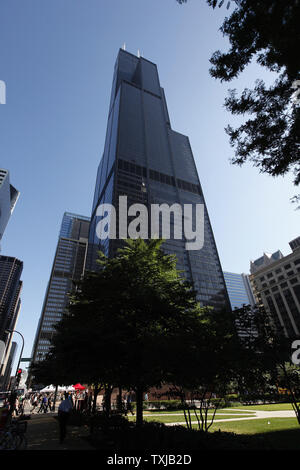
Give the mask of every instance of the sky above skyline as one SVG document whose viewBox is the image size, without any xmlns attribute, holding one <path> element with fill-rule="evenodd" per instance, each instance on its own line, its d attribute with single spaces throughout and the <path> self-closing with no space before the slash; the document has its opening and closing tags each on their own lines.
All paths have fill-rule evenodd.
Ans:
<svg viewBox="0 0 300 470">
<path fill-rule="evenodd" d="M 227 11 L 224 7 L 213 10 L 202 0 L 191 0 L 181 7 L 175 0 L 88 0 L 2 0 L 0 8 L 0 79 L 6 82 L 6 105 L 0 105 L 0 167 L 10 170 L 11 183 L 20 191 L 20 198 L 1 242 L 1 254 L 19 258 L 24 262 L 22 304 L 17 329 L 25 335 L 24 357 L 30 356 L 55 252 L 61 220 L 65 211 L 90 216 L 97 169 L 103 150 L 114 65 L 119 48 L 125 43 L 128 51 L 134 54 L 139 50 L 144 57 L 157 64 L 161 83 L 165 91 L 172 128 L 189 137 L 210 217 L 223 270 L 248 274 L 250 261 L 260 257 L 264 251 L 271 253 L 279 249 L 286 255 L 290 252 L 288 242 L 299 235 L 299 214 L 289 200 L 297 191 L 292 182 L 292 175 L 276 178 L 261 174 L 249 164 L 239 167 L 229 164 L 234 153 L 224 129 L 227 124 L 238 124 L 242 119 L 231 116 L 223 107 L 228 88 L 252 87 L 258 77 L 270 81 L 274 76 L 252 63 L 236 81 L 222 84 L 209 76 L 209 58 L 216 49 L 226 50 L 228 44 L 218 30 Z"/>
</svg>

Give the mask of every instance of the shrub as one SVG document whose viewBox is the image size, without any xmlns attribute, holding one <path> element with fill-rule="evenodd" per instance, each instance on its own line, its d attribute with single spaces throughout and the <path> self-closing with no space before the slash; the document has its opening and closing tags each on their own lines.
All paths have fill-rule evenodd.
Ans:
<svg viewBox="0 0 300 470">
<path fill-rule="evenodd" d="M 152 410 L 150 409 L 159 410 L 178 410 L 182 409 L 182 404 L 180 400 L 158 400 L 154 401 L 144 401 L 143 404 L 143 409 L 146 410 Z M 136 403 L 132 401 L 132 408 L 135 409 L 136 407 Z"/>
</svg>

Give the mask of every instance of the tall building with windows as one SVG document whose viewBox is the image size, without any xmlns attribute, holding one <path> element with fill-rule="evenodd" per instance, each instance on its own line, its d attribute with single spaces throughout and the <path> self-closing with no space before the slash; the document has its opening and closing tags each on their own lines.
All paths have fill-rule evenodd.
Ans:
<svg viewBox="0 0 300 470">
<path fill-rule="evenodd" d="M 10 184 L 10 179 L 9 172 L 4 169 L 0 169 L 0 242 L 10 217 L 14 209 L 19 196 L 19 192 Z"/>
<path fill-rule="evenodd" d="M 240 274 L 224 271 L 224 276 L 231 305 L 231 309 L 240 308 L 244 305 L 254 305 L 255 301 L 250 282 L 248 275 L 244 274 Z"/>
<path fill-rule="evenodd" d="M 89 218 L 79 215 L 66 212 L 63 217 L 58 240 L 55 256 L 49 281 L 35 338 L 32 354 L 32 361 L 35 362 L 42 360 L 49 351 L 51 338 L 54 332 L 54 325 L 61 319 L 69 300 L 69 295 L 73 288 L 73 281 L 79 280 L 83 274 L 85 267 L 89 225 Z"/>
<path fill-rule="evenodd" d="M 15 327 L 20 309 L 21 300 L 20 299 L 20 295 L 22 287 L 22 282 L 20 279 L 23 268 L 23 262 L 13 257 L 5 256 L 0 256 L 0 339 L 5 342 L 7 338 L 7 334 L 4 332 L 8 329 L 12 329 Z"/>
<path fill-rule="evenodd" d="M 21 301 L 20 297 L 22 286 L 22 281 L 20 280 L 23 268 L 23 262 L 13 257 L 5 256 L 0 256 L 0 340 L 4 342 L 6 346 L 6 353 L 3 364 L 0 368 L 0 385 L 2 387 L 8 361 L 9 353 L 11 348 L 12 336 L 6 330 L 13 330 L 17 322 L 21 305 Z"/>
<path fill-rule="evenodd" d="M 266 310 L 272 317 L 275 325 L 282 329 L 288 337 L 293 338 L 300 336 L 300 236 L 289 243 L 292 251 L 289 255 L 285 256 L 279 251 L 271 255 L 266 253 L 255 261 L 251 263 L 251 272 L 250 279 L 255 297 L 257 302 L 263 304 Z"/>
<path fill-rule="evenodd" d="M 115 65 L 109 110 L 105 144 L 102 158 L 98 168 L 91 218 L 87 266 L 89 270 L 98 269 L 95 262 L 99 248 L 108 256 L 114 256 L 122 241 L 108 239 L 100 241 L 96 232 L 98 222 L 97 209 L 100 204 L 108 203 L 113 205 L 119 214 L 119 196 L 127 196 L 128 207 L 135 203 L 141 203 L 149 208 L 153 204 L 161 204 L 166 203 L 170 206 L 176 203 L 182 207 L 186 204 L 192 204 L 194 210 L 197 203 L 204 205 L 204 245 L 202 249 L 187 250 L 184 235 L 181 239 L 167 238 L 162 246 L 165 252 L 177 255 L 179 269 L 183 271 L 186 278 L 193 281 L 202 305 L 210 305 L 218 308 L 229 307 L 229 301 L 223 274 L 209 217 L 188 137 L 175 131 L 171 127 L 164 91 L 160 84 L 157 68 L 155 64 L 144 58 L 133 55 L 124 50 L 120 50 Z M 171 213 L 171 222 L 173 226 L 177 223 Z"/>
</svg>

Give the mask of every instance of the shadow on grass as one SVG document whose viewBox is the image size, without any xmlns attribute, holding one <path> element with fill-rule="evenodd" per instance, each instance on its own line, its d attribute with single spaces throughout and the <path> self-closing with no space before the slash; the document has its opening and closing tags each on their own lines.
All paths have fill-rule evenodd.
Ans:
<svg viewBox="0 0 300 470">
<path fill-rule="evenodd" d="M 249 449 L 255 449 L 278 450 L 300 450 L 300 425 L 298 429 L 282 430 L 274 431 L 252 435 L 248 435 L 247 437 L 249 441 Z"/>
<path fill-rule="evenodd" d="M 189 430 L 182 426 L 176 426 L 168 427 L 161 423 L 155 422 L 145 422 L 141 428 L 137 428 L 132 424 L 126 424 L 126 429 L 122 426 L 118 428 L 108 429 L 104 431 L 100 428 L 94 429 L 93 433 L 88 439 L 91 445 L 98 449 L 112 450 L 117 448 L 124 451 L 133 450 L 142 450 L 146 448 L 152 451 L 164 450 L 180 452 L 180 451 L 221 450 L 300 450 L 300 429 L 283 430 L 251 435 L 220 431 L 206 433 L 196 430 Z"/>
</svg>

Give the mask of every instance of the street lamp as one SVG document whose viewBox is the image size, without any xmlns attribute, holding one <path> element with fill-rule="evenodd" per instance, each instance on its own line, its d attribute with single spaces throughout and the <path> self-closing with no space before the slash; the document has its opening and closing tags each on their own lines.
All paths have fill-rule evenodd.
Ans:
<svg viewBox="0 0 300 470">
<path fill-rule="evenodd" d="M 6 329 L 5 332 L 11 334 L 16 333 L 20 335 L 22 339 L 22 346 L 16 371 L 15 378 L 17 378 L 19 368 L 21 360 L 23 354 L 24 344 L 24 338 L 22 334 L 19 331 L 15 330 Z M 15 386 L 17 381 L 15 381 L 14 388 L 16 388 Z"/>
</svg>

